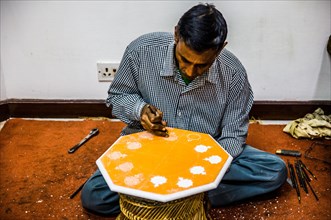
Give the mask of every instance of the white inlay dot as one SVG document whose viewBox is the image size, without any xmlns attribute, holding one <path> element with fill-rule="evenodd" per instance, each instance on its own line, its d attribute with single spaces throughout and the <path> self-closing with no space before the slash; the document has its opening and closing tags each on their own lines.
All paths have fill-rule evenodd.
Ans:
<svg viewBox="0 0 331 220">
<path fill-rule="evenodd" d="M 123 163 L 117 166 L 115 169 L 120 170 L 124 172 L 127 172 L 133 169 L 134 165 L 130 162 L 127 162 Z"/>
<path fill-rule="evenodd" d="M 192 180 L 188 179 L 185 179 L 181 177 L 179 177 L 178 180 L 177 185 L 182 188 L 187 188 L 193 185 L 193 184 Z"/>
<path fill-rule="evenodd" d="M 122 154 L 122 153 L 118 151 L 115 151 L 107 155 L 108 158 L 112 160 L 115 160 L 126 157 L 127 156 L 126 154 Z"/>
<path fill-rule="evenodd" d="M 191 168 L 190 167 L 190 171 L 191 173 L 197 175 L 195 174 L 200 174 L 205 175 L 206 173 L 204 167 L 200 166 L 195 166 Z"/>
<path fill-rule="evenodd" d="M 154 187 L 158 187 L 158 186 L 163 184 L 167 182 L 167 179 L 165 177 L 161 176 L 155 176 L 151 178 L 151 181 L 154 185 Z"/>
<path fill-rule="evenodd" d="M 212 164 L 217 164 L 221 162 L 222 160 L 223 159 L 219 156 L 215 155 L 214 156 L 210 156 L 210 157 L 203 159 L 207 161 L 208 161 Z"/>
<path fill-rule="evenodd" d="M 133 150 L 138 149 L 142 147 L 141 143 L 137 142 L 128 142 L 127 144 L 127 148 L 131 150 Z"/>
<path fill-rule="evenodd" d="M 208 146 L 202 145 L 198 145 L 194 148 L 195 150 L 196 151 L 200 153 L 204 153 L 205 152 L 210 148 L 212 147 Z"/>
</svg>

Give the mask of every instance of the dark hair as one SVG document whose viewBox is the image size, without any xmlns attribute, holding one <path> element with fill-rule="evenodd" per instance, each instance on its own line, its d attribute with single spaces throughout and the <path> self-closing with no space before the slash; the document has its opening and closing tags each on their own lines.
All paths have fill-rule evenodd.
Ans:
<svg viewBox="0 0 331 220">
<path fill-rule="evenodd" d="M 177 25 L 177 29 L 178 37 L 185 42 L 186 45 L 192 49 L 198 52 L 202 52 L 209 49 L 218 49 L 222 47 L 224 43 L 227 36 L 227 25 L 225 20 L 220 12 L 216 9 L 214 5 L 208 4 L 200 4 L 193 7 L 184 14 L 180 19 Z"/>
</svg>

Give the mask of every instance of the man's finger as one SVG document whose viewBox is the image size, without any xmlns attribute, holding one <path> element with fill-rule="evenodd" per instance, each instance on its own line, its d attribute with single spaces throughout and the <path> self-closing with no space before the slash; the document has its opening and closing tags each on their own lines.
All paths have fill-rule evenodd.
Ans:
<svg viewBox="0 0 331 220">
<path fill-rule="evenodd" d="M 162 119 L 162 115 L 159 115 L 149 114 L 149 118 L 151 122 L 156 123 L 161 123 Z"/>
<path fill-rule="evenodd" d="M 152 133 L 155 135 L 164 137 L 168 137 L 169 136 L 167 131 L 153 131 Z"/>
<path fill-rule="evenodd" d="M 158 124 L 152 124 L 151 128 L 150 126 L 151 130 L 155 131 L 159 131 L 164 132 L 166 131 L 166 129 L 164 125 L 160 123 L 156 123 Z"/>
</svg>

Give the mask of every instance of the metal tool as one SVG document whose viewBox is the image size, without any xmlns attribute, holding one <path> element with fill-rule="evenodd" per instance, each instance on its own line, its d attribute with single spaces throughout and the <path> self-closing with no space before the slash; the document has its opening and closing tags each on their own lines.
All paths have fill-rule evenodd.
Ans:
<svg viewBox="0 0 331 220">
<path fill-rule="evenodd" d="M 69 154 L 73 153 L 86 142 L 91 138 L 99 133 L 99 130 L 97 128 L 93 128 L 95 129 L 92 129 L 88 135 L 79 143 L 68 150 L 68 153 L 71 153 Z"/>
<path fill-rule="evenodd" d="M 71 194 L 69 198 L 72 199 L 80 192 L 88 180 L 88 179 L 75 191 L 72 195 Z"/>
</svg>

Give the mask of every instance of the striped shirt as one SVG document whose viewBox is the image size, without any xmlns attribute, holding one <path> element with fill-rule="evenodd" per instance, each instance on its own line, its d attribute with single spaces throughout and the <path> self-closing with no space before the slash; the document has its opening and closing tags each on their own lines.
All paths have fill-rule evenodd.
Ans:
<svg viewBox="0 0 331 220">
<path fill-rule="evenodd" d="M 224 48 L 207 72 L 196 78 L 186 86 L 174 61 L 174 38 L 172 33 L 155 32 L 141 36 L 129 44 L 125 51 L 117 73 L 108 91 L 107 106 L 112 107 L 112 114 L 127 124 L 120 135 L 125 135 L 143 130 L 140 121 L 140 116 L 143 106 L 148 103 L 155 106 L 163 112 L 163 119 L 167 122 L 167 126 L 210 134 L 224 148 L 235 158 L 241 153 L 246 140 L 249 120 L 248 116 L 253 102 L 253 94 L 244 67 L 234 55 Z"/>
</svg>

